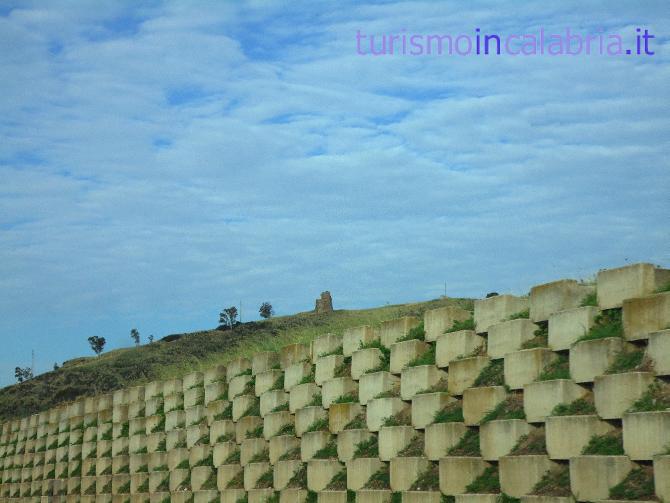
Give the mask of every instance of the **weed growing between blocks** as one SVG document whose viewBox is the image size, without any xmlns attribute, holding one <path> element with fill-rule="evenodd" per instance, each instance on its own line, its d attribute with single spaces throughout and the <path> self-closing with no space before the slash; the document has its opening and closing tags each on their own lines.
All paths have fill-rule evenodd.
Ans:
<svg viewBox="0 0 670 503">
<path fill-rule="evenodd" d="M 571 379 L 570 373 L 568 356 L 560 353 L 557 358 L 543 369 L 542 373 L 538 376 L 537 381 L 545 381 L 561 379 Z"/>
<path fill-rule="evenodd" d="M 652 466 L 643 466 L 639 468 L 631 470 L 624 480 L 610 489 L 610 499 L 615 500 L 656 500 L 654 484 L 654 472 Z"/>
<path fill-rule="evenodd" d="M 479 433 L 477 429 L 468 429 L 464 436 L 459 441 L 459 442 L 448 451 L 448 456 L 453 456 L 476 457 L 481 456 Z"/>
<path fill-rule="evenodd" d="M 551 416 L 590 415 L 596 414 L 596 411 L 592 396 L 590 395 L 585 398 L 579 398 L 568 404 L 557 404 L 552 411 Z"/>
<path fill-rule="evenodd" d="M 614 337 L 623 338 L 622 309 L 610 309 L 601 312 L 594 320 L 594 324 L 585 335 L 576 340 L 574 344 L 582 341 L 602 339 L 605 338 Z"/>
<path fill-rule="evenodd" d="M 525 414 L 523 404 L 523 393 L 511 393 L 505 400 L 501 402 L 492 410 L 484 416 L 480 423 L 482 425 L 489 421 L 498 420 L 521 419 L 525 419 Z"/>
<path fill-rule="evenodd" d="M 624 455 L 622 432 L 618 431 L 614 431 L 601 435 L 596 435 L 592 436 L 588 443 L 584 448 L 582 452 L 583 455 L 607 455 L 609 456 Z"/>
<path fill-rule="evenodd" d="M 629 412 L 639 412 L 660 411 L 670 409 L 670 384 L 664 382 L 659 380 L 650 385 L 648 389 L 633 405 L 629 410 Z"/>
<path fill-rule="evenodd" d="M 473 387 L 504 386 L 504 360 L 492 360 L 486 367 L 482 369 L 473 384 Z"/>
</svg>

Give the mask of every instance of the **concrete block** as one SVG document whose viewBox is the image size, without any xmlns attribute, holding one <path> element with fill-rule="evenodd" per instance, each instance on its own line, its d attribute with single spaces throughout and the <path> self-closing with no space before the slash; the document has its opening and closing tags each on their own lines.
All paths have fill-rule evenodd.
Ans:
<svg viewBox="0 0 670 503">
<path fill-rule="evenodd" d="M 522 455 L 520 456 L 504 456 L 499 459 L 499 476 L 501 488 L 501 492 L 516 498 L 529 494 L 533 488 L 542 478 L 547 471 L 557 466 L 557 463 L 553 462 L 545 455 Z"/>
<path fill-rule="evenodd" d="M 389 490 L 375 490 L 366 489 L 362 490 L 356 491 L 356 503 L 391 503 L 392 496 L 392 492 Z"/>
<path fill-rule="evenodd" d="M 488 335 L 487 354 L 493 359 L 500 359 L 504 357 L 509 353 L 519 350 L 524 342 L 534 338 L 534 332 L 539 328 L 536 324 L 527 319 L 515 319 L 501 322 L 490 326 L 488 330 Z"/>
<path fill-rule="evenodd" d="M 204 387 L 204 374 L 201 372 L 193 372 L 183 376 L 182 381 L 182 385 L 184 393 L 189 389 L 196 387 Z"/>
<path fill-rule="evenodd" d="M 381 469 L 384 463 L 377 458 L 358 458 L 349 460 L 346 464 L 347 474 L 347 489 L 356 491 L 362 489 L 372 475 Z"/>
<path fill-rule="evenodd" d="M 299 409 L 309 406 L 316 396 L 321 395 L 321 388 L 313 383 L 306 383 L 294 386 L 290 391 L 289 396 L 289 410 L 294 413 Z"/>
<path fill-rule="evenodd" d="M 208 405 L 208 404 L 217 400 L 223 400 L 227 399 L 227 383 L 219 381 L 209 384 L 204 387 L 204 405 Z"/>
<path fill-rule="evenodd" d="M 463 330 L 455 332 L 443 334 L 437 338 L 436 345 L 436 365 L 441 368 L 445 368 L 449 366 L 450 362 L 455 360 L 462 356 L 470 354 L 478 348 L 486 344 L 486 339 L 478 335 L 473 330 Z"/>
<path fill-rule="evenodd" d="M 308 496 L 308 490 L 304 489 L 286 488 L 281 491 L 279 498 L 279 503 L 306 503 Z"/>
<path fill-rule="evenodd" d="M 214 445 L 221 442 L 234 439 L 236 431 L 235 424 L 232 420 L 219 420 L 213 422 L 210 426 L 210 444 Z"/>
<path fill-rule="evenodd" d="M 463 413 L 466 426 L 473 426 L 478 425 L 481 420 L 489 411 L 494 409 L 499 403 L 505 400 L 507 392 L 504 386 L 492 386 L 486 387 L 469 388 L 464 391 L 463 396 Z"/>
<path fill-rule="evenodd" d="M 214 466 L 218 467 L 224 464 L 230 457 L 234 453 L 239 449 L 238 444 L 233 440 L 215 444 L 212 451 L 213 455 L 213 460 Z"/>
<path fill-rule="evenodd" d="M 542 321 L 548 321 L 550 315 L 563 310 L 579 307 L 585 296 L 595 291 L 595 287 L 581 284 L 574 280 L 569 279 L 565 279 L 532 287 L 530 294 L 530 319 L 535 322 Z"/>
<path fill-rule="evenodd" d="M 313 374 L 314 370 L 311 362 L 303 361 L 289 366 L 284 369 L 284 387 L 285 391 L 291 391 L 295 386 L 299 385 L 304 378 Z"/>
<path fill-rule="evenodd" d="M 402 370 L 406 368 L 410 362 L 430 349 L 429 343 L 419 340 L 414 339 L 406 341 L 393 343 L 391 346 L 390 367 L 390 372 L 393 374 L 400 374 Z"/>
<path fill-rule="evenodd" d="M 185 423 L 186 427 L 197 425 L 203 423 L 205 419 L 205 408 L 201 405 L 191 407 L 184 409 L 185 415 Z"/>
<path fill-rule="evenodd" d="M 598 274 L 597 279 L 598 303 L 601 309 L 608 309 L 622 307 L 623 301 L 627 299 L 639 297 L 655 293 L 659 289 L 670 283 L 670 270 L 659 268 L 649 263 L 639 263 L 617 268 L 601 270 Z"/>
<path fill-rule="evenodd" d="M 648 357 L 652 360 L 654 367 L 654 371 L 656 375 L 665 376 L 670 376 L 670 329 L 666 329 L 660 331 L 651 333 L 649 336 L 649 340 L 647 350 Z"/>
<path fill-rule="evenodd" d="M 200 424 L 186 428 L 186 440 L 187 448 L 190 448 L 198 443 L 210 440 L 209 439 L 209 427 L 205 422 Z"/>
<path fill-rule="evenodd" d="M 394 426 L 388 427 L 386 426 L 381 428 L 378 435 L 379 451 L 379 458 L 383 461 L 389 461 L 394 458 L 413 441 L 417 438 L 423 439 L 423 434 L 416 431 L 412 426 Z"/>
<path fill-rule="evenodd" d="M 424 327 L 426 334 L 425 341 L 433 342 L 447 330 L 451 328 L 456 321 L 464 321 L 469 319 L 472 315 L 469 311 L 455 306 L 448 306 L 426 311 L 424 315 Z"/>
<path fill-rule="evenodd" d="M 591 306 L 586 306 L 560 311 L 550 315 L 548 323 L 548 344 L 551 349 L 555 351 L 568 350 L 581 337 L 587 333 L 595 323 L 595 319 L 600 311 L 597 307 Z"/>
<path fill-rule="evenodd" d="M 244 374 L 232 378 L 228 383 L 228 396 L 229 400 L 233 400 L 235 398 L 244 394 L 249 394 L 253 392 L 249 388 L 253 385 L 254 377 L 250 375 Z M 185 395 L 185 406 L 187 406 L 187 401 Z"/>
<path fill-rule="evenodd" d="M 571 347 L 570 351 L 569 360 L 570 374 L 573 380 L 577 383 L 593 382 L 595 377 L 604 374 L 607 369 L 614 361 L 618 353 L 622 351 L 626 347 L 626 343 L 621 338 L 615 337 L 608 338 L 582 341 Z"/>
<path fill-rule="evenodd" d="M 340 397 L 350 394 L 358 395 L 358 383 L 349 377 L 340 377 L 338 378 L 331 379 L 323 383 L 322 390 L 322 404 L 324 408 L 328 409 L 333 402 Z"/>
<path fill-rule="evenodd" d="M 361 376 L 368 371 L 379 367 L 382 361 L 383 357 L 382 351 L 377 348 L 369 348 L 355 351 L 352 355 L 351 366 L 351 375 L 354 380 L 359 380 Z"/>
<path fill-rule="evenodd" d="M 389 470 L 390 476 L 390 482 L 391 490 L 395 492 L 404 491 L 408 491 L 421 474 L 430 468 L 431 463 L 426 457 L 397 457 L 390 460 Z"/>
<path fill-rule="evenodd" d="M 167 451 L 177 448 L 182 445 L 186 446 L 186 430 L 182 428 L 183 429 L 174 430 L 166 433 L 166 447 Z"/>
<path fill-rule="evenodd" d="M 325 490 L 317 492 L 317 503 L 345 503 L 347 496 L 347 491 L 341 490 Z"/>
<path fill-rule="evenodd" d="M 257 483 L 261 476 L 271 469 L 271 465 L 267 462 L 260 462 L 258 463 L 251 463 L 244 466 L 244 488 L 248 491 L 255 489 Z"/>
<path fill-rule="evenodd" d="M 374 434 L 366 429 L 351 429 L 341 431 L 337 436 L 337 445 L 338 459 L 343 462 L 347 462 L 353 458 L 356 449 L 359 443 L 366 441 L 375 436 Z"/>
<path fill-rule="evenodd" d="M 344 465 L 337 460 L 325 459 L 313 459 L 308 462 L 307 471 L 307 485 L 309 490 L 314 491 L 323 491 L 335 475 L 344 469 Z"/>
<path fill-rule="evenodd" d="M 297 343 L 295 344 L 287 345 L 280 349 L 280 366 L 283 370 L 296 363 L 304 361 L 311 361 L 311 350 L 309 344 L 303 344 Z"/>
<path fill-rule="evenodd" d="M 274 369 L 269 369 L 255 374 L 255 394 L 258 398 L 264 393 L 275 388 L 276 383 L 283 378 L 284 373 L 282 370 Z M 281 389 L 285 391 L 282 384 Z"/>
<path fill-rule="evenodd" d="M 428 425 L 425 429 L 425 442 L 424 451 L 427 458 L 432 461 L 437 461 L 446 456 L 449 450 L 456 445 L 467 431 L 465 424 L 461 422 L 448 422 L 446 423 L 435 423 Z"/>
<path fill-rule="evenodd" d="M 359 382 L 359 403 L 365 405 L 379 394 L 396 390 L 399 392 L 400 388 L 400 378 L 386 371 L 384 371 L 361 375 Z"/>
<path fill-rule="evenodd" d="M 524 386 L 536 380 L 542 372 L 545 367 L 558 358 L 557 354 L 550 350 L 545 348 L 534 348 L 519 351 L 507 354 L 504 360 L 504 372 L 505 382 L 511 390 L 523 389 Z"/>
<path fill-rule="evenodd" d="M 322 386 L 325 381 L 335 378 L 335 373 L 338 367 L 344 364 L 344 357 L 341 355 L 331 355 L 324 357 L 318 358 L 315 363 L 315 383 Z"/>
<path fill-rule="evenodd" d="M 272 412 L 275 408 L 288 404 L 289 400 L 289 394 L 282 389 L 277 390 L 271 390 L 264 393 L 260 398 L 260 411 L 261 417 L 264 417 Z"/>
<path fill-rule="evenodd" d="M 275 496 L 274 490 L 271 488 L 267 488 L 263 489 L 252 489 L 247 492 L 248 500 L 249 503 L 265 503 L 269 501 Z"/>
<path fill-rule="evenodd" d="M 486 356 L 476 356 L 452 361 L 449 367 L 448 378 L 448 392 L 453 395 L 461 396 L 466 389 L 473 386 L 475 381 L 479 374 L 490 362 L 490 358 Z"/>
<path fill-rule="evenodd" d="M 474 307 L 474 319 L 477 333 L 487 333 L 490 326 L 508 319 L 513 315 L 529 308 L 529 299 L 526 297 L 518 297 L 506 294 L 483 299 L 475 300 Z"/>
<path fill-rule="evenodd" d="M 357 403 L 335 403 L 331 405 L 328 411 L 329 423 L 329 429 L 332 433 L 336 434 L 344 430 L 344 427 L 350 423 L 357 416 L 365 413 L 365 408 L 356 402 Z"/>
<path fill-rule="evenodd" d="M 390 348 L 399 339 L 405 336 L 413 328 L 417 326 L 420 322 L 417 318 L 410 316 L 400 318 L 383 322 L 382 322 L 379 329 L 380 340 L 383 346 Z"/>
<path fill-rule="evenodd" d="M 288 483 L 297 472 L 302 467 L 303 463 L 299 460 L 286 460 L 282 461 L 278 461 L 274 466 L 273 477 L 274 475 L 273 484 L 275 490 L 282 490 L 286 488 Z"/>
<path fill-rule="evenodd" d="M 435 414 L 449 404 L 457 400 L 445 392 L 436 392 L 416 395 L 412 398 L 411 415 L 412 426 L 416 429 L 423 429 L 434 421 Z"/>
<path fill-rule="evenodd" d="M 263 435 L 265 439 L 269 439 L 277 434 L 286 426 L 294 424 L 294 416 L 287 411 L 279 411 L 271 413 L 265 415 L 263 419 L 264 424 L 263 431 Z"/>
<path fill-rule="evenodd" d="M 172 411 L 179 410 L 183 410 L 184 405 L 183 396 L 183 391 L 178 393 L 171 394 L 164 397 L 164 411 L 166 414 Z"/>
<path fill-rule="evenodd" d="M 174 410 L 166 414 L 165 430 L 166 432 L 185 427 L 186 425 L 186 415 L 185 411 L 181 410 Z"/>
<path fill-rule="evenodd" d="M 283 435 L 270 438 L 269 443 L 269 455 L 271 464 L 275 465 L 283 455 L 292 450 L 300 448 L 300 440 L 292 435 Z"/>
<path fill-rule="evenodd" d="M 255 416 L 248 416 L 240 419 L 236 424 L 236 442 L 240 444 L 248 437 L 248 433 L 258 428 L 263 426 L 263 419 L 259 417 Z"/>
<path fill-rule="evenodd" d="M 349 328 L 344 330 L 343 335 L 343 356 L 352 356 L 354 352 L 360 349 L 360 345 L 367 344 L 375 340 L 379 340 L 379 334 L 374 331 L 371 326 L 365 325 L 364 326 Z"/>
<path fill-rule="evenodd" d="M 439 469 L 440 489 L 443 494 L 450 496 L 464 493 L 467 486 L 480 476 L 489 465 L 486 461 L 479 457 L 464 457 L 450 456 L 439 459 Z"/>
<path fill-rule="evenodd" d="M 480 426 L 480 446 L 483 459 L 490 461 L 496 461 L 503 456 L 507 456 L 513 448 L 521 436 L 527 435 L 537 428 L 520 419 L 510 419 L 508 420 L 496 420 L 487 422 Z"/>
<path fill-rule="evenodd" d="M 184 392 L 184 409 L 200 405 L 204 405 L 204 388 L 197 386 L 199 387 L 190 388 Z"/>
<path fill-rule="evenodd" d="M 243 488 L 235 489 L 225 489 L 225 484 L 221 490 L 221 484 L 219 484 L 221 499 L 221 503 L 236 503 L 241 500 L 247 497 L 247 492 Z"/>
<path fill-rule="evenodd" d="M 670 292 L 665 292 L 638 298 L 628 299 L 623 302 L 622 314 L 624 334 L 626 340 L 638 340 L 647 339 L 649 334 L 670 327 Z"/>
<path fill-rule="evenodd" d="M 653 462 L 655 492 L 656 496 L 664 503 L 670 502 L 670 455 L 655 455 Z"/>
<path fill-rule="evenodd" d="M 339 352 L 343 350 L 343 337 L 340 335 L 330 334 L 325 334 L 314 339 L 312 345 L 312 359 L 314 362 L 323 356 L 330 353 Z"/>
<path fill-rule="evenodd" d="M 207 466 L 199 466 L 191 469 L 190 486 L 193 491 L 199 491 L 206 488 L 204 486 L 205 484 L 214 473 L 214 468 Z"/>
<path fill-rule="evenodd" d="M 587 396 L 590 392 L 585 388 L 578 385 L 569 379 L 557 379 L 555 380 L 543 381 L 530 383 L 524 386 L 524 411 L 526 416 L 526 420 L 531 423 L 540 422 L 544 422 L 547 416 L 549 416 L 555 407 L 560 404 L 568 404 L 580 398 Z"/>
<path fill-rule="evenodd" d="M 369 431 L 376 432 L 382 427 L 386 419 L 395 415 L 409 408 L 408 404 L 397 397 L 387 397 L 385 398 L 379 398 L 369 401 L 366 408 L 366 424 Z"/>
<path fill-rule="evenodd" d="M 251 361 L 252 375 L 255 375 L 272 370 L 280 370 L 279 353 L 272 351 L 268 351 L 264 352 L 258 352 L 253 355 Z"/>
<path fill-rule="evenodd" d="M 261 455 L 268 451 L 268 442 L 262 438 L 247 438 L 240 444 L 240 463 L 243 467 L 251 463 L 256 456 Z"/>
<path fill-rule="evenodd" d="M 576 456 L 579 456 L 594 435 L 603 435 L 614 430 L 614 426 L 602 420 L 597 415 L 582 415 L 580 416 L 551 416 L 547 417 L 545 425 L 545 431 L 547 446 L 547 451 L 551 459 L 569 459 Z"/>
<path fill-rule="evenodd" d="M 328 417 L 328 411 L 319 406 L 310 406 L 296 410 L 295 417 L 295 428 L 296 434 L 299 438 L 315 421 L 329 418 Z"/>
<path fill-rule="evenodd" d="M 243 472 L 243 467 L 239 464 L 228 464 L 219 466 L 217 470 L 217 486 L 221 492 L 222 491 L 226 490 L 230 484 L 232 480 L 239 476 Z"/>
<path fill-rule="evenodd" d="M 206 369 L 203 373 L 203 385 L 206 386 L 218 382 L 226 382 L 226 367 L 222 365 L 217 365 Z M 165 393 L 165 387 L 164 390 Z"/>
<path fill-rule="evenodd" d="M 594 386 L 594 391 L 595 405 L 599 416 L 604 419 L 620 419 L 628 408 L 647 391 L 648 387 L 654 382 L 654 375 L 650 372 L 628 372 L 626 373 L 605 375 L 595 377 Z"/>
<path fill-rule="evenodd" d="M 577 501 L 595 501 L 608 499 L 610 489 L 622 481 L 634 466 L 627 456 L 613 456 L 595 455 L 593 456 L 579 456 L 570 459 L 570 476 L 571 490 Z"/>
<path fill-rule="evenodd" d="M 256 404 L 258 399 L 253 395 L 244 394 L 244 395 L 237 396 L 233 399 L 232 412 L 232 418 L 235 422 L 239 421 L 246 412 L 252 407 Z"/>
<path fill-rule="evenodd" d="M 434 365 L 423 365 L 421 366 L 409 367 L 403 370 L 401 376 L 401 381 L 400 392 L 402 400 L 411 400 L 416 394 L 429 389 L 441 381 L 447 382 L 447 373 L 439 369 Z"/>
<path fill-rule="evenodd" d="M 625 453 L 633 460 L 653 460 L 654 456 L 666 453 L 670 445 L 670 410 L 660 411 L 629 413 L 623 414 L 623 443 Z"/>
<path fill-rule="evenodd" d="M 251 361 L 246 358 L 237 358 L 228 363 L 226 370 L 226 380 L 229 382 L 235 377 L 247 372 L 247 371 L 251 370 Z"/>
</svg>

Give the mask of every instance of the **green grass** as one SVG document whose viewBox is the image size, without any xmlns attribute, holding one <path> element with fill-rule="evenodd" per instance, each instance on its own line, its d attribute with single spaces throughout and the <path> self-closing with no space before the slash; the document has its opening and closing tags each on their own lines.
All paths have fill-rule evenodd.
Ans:
<svg viewBox="0 0 670 503">
<path fill-rule="evenodd" d="M 307 464 L 301 464 L 301 466 L 298 470 L 289 481 L 287 485 L 288 488 L 303 488 L 307 487 Z M 300 459 L 299 452 L 298 448 L 298 459 Z"/>
<path fill-rule="evenodd" d="M 444 333 L 451 333 L 463 330 L 475 330 L 475 325 L 473 316 L 472 318 L 462 321 L 455 321 L 451 328 L 447 329 Z"/>
<path fill-rule="evenodd" d="M 424 441 L 423 437 L 415 436 L 410 440 L 408 445 L 397 454 L 398 457 L 417 457 L 424 456 Z"/>
<path fill-rule="evenodd" d="M 464 421 L 462 405 L 461 407 L 460 402 L 455 402 L 448 405 L 442 409 L 436 412 L 434 416 L 434 423 L 462 422 Z"/>
<path fill-rule="evenodd" d="M 597 307 L 598 305 L 597 291 L 593 291 L 593 292 L 586 295 L 581 301 L 580 306 L 582 307 L 593 306 Z"/>
<path fill-rule="evenodd" d="M 367 429 L 366 417 L 365 414 L 360 414 L 353 419 L 348 423 L 344 427 L 345 430 L 360 429 Z"/>
<path fill-rule="evenodd" d="M 529 319 L 529 310 L 528 308 L 526 309 L 513 314 L 508 317 L 508 320 L 525 319 Z"/>
<path fill-rule="evenodd" d="M 537 381 L 546 381 L 560 379 L 570 379 L 569 358 L 565 355 L 560 354 L 555 360 L 545 367 L 537 379 Z"/>
<path fill-rule="evenodd" d="M 548 348 L 548 324 L 544 323 L 539 328 L 534 331 L 534 337 L 531 339 L 526 341 L 521 345 L 521 349 L 544 348 Z"/>
<path fill-rule="evenodd" d="M 421 473 L 410 489 L 412 491 L 439 491 L 439 467 L 438 463 L 431 463 L 429 468 L 425 471 Z"/>
<path fill-rule="evenodd" d="M 436 344 L 432 344 L 429 349 L 420 355 L 413 359 L 408 363 L 408 367 L 412 367 L 426 365 L 435 365 L 435 358 Z"/>
<path fill-rule="evenodd" d="M 504 385 L 504 359 L 491 361 L 485 368 L 481 370 L 474 382 L 473 387 L 501 386 Z"/>
<path fill-rule="evenodd" d="M 537 430 L 519 438 L 516 445 L 515 445 L 509 455 L 530 455 L 547 454 L 545 434 L 543 430 Z"/>
<path fill-rule="evenodd" d="M 328 429 L 328 419 L 326 418 L 322 418 L 314 421 L 305 431 L 306 432 L 321 431 L 327 431 Z"/>
<path fill-rule="evenodd" d="M 334 400 L 333 400 L 332 404 L 351 403 L 356 403 L 358 402 L 358 398 L 356 393 L 348 393 L 344 395 L 342 395 Z"/>
<path fill-rule="evenodd" d="M 373 435 L 368 439 L 357 444 L 353 457 L 356 458 L 375 458 L 379 456 L 379 449 L 377 436 Z"/>
<path fill-rule="evenodd" d="M 425 341 L 425 333 L 424 324 L 422 320 L 417 326 L 410 329 L 406 335 L 398 339 L 396 342 L 402 342 L 412 340 L 418 340 Z"/>
<path fill-rule="evenodd" d="M 658 289 L 657 289 L 655 293 L 659 293 L 670 292 L 670 282 L 667 283 Z"/>
<path fill-rule="evenodd" d="M 338 310 L 328 314 L 302 313 L 242 324 L 233 330 L 211 330 L 170 336 L 150 344 L 111 351 L 96 356 L 77 358 L 66 362 L 57 370 L 42 374 L 26 382 L 0 389 L 0 421 L 27 416 L 52 408 L 59 404 L 82 397 L 96 395 L 153 381 L 180 377 L 194 371 L 203 371 L 215 365 L 223 365 L 238 357 L 250 357 L 257 352 L 266 351 L 276 352 L 283 346 L 294 343 L 307 343 L 323 333 L 342 334 L 345 329 L 362 325 L 378 326 L 382 322 L 408 315 L 422 317 L 425 310 L 452 305 L 472 310 L 473 301 L 466 299 L 446 299 L 360 310 Z M 86 340 L 82 335 L 82 351 L 87 350 Z"/>
<path fill-rule="evenodd" d="M 385 489 L 390 489 L 390 477 L 389 468 L 388 464 L 384 464 L 381 468 L 370 477 L 364 486 L 365 489 L 378 489 L 376 490 Z"/>
<path fill-rule="evenodd" d="M 670 385 L 661 381 L 657 381 L 650 385 L 645 393 L 633 404 L 629 410 L 629 412 L 644 412 L 665 410 L 670 408 Z"/>
<path fill-rule="evenodd" d="M 645 466 L 631 470 L 624 480 L 610 489 L 610 499 L 615 500 L 656 500 L 654 484 L 654 474 L 652 466 Z"/>
<path fill-rule="evenodd" d="M 463 437 L 459 441 L 459 442 L 448 451 L 448 456 L 465 456 L 470 457 L 481 456 L 479 437 L 478 430 L 472 429 L 468 429 Z"/>
<path fill-rule="evenodd" d="M 406 411 L 401 411 L 392 416 L 386 418 L 383 423 L 383 426 L 387 427 L 398 426 L 411 426 L 411 416 L 409 412 L 405 410 Z"/>
<path fill-rule="evenodd" d="M 515 393 L 508 396 L 505 400 L 501 402 L 492 410 L 487 413 L 482 419 L 480 423 L 481 424 L 494 420 L 525 419 L 525 414 L 523 404 L 523 394 Z"/>
<path fill-rule="evenodd" d="M 583 455 L 608 455 L 612 456 L 617 455 L 624 455 L 622 432 L 615 431 L 602 435 L 596 435 L 592 436 L 588 443 L 584 448 L 582 452 Z"/>
<path fill-rule="evenodd" d="M 614 374 L 623 373 L 635 370 L 643 364 L 644 356 L 644 350 L 640 349 L 637 349 L 632 351 L 622 351 L 618 353 L 613 363 L 605 371 L 606 374 Z"/>
<path fill-rule="evenodd" d="M 554 416 L 589 415 L 596 414 L 596 410 L 592 399 L 580 398 L 568 404 L 557 404 L 552 411 L 551 415 Z"/>
<path fill-rule="evenodd" d="M 343 469 L 334 476 L 333 477 L 326 487 L 326 490 L 335 490 L 342 491 L 347 489 L 347 474 L 346 469 Z"/>
<path fill-rule="evenodd" d="M 465 491 L 466 493 L 485 494 L 500 493 L 500 487 L 498 471 L 498 466 L 490 466 L 485 469 L 483 473 L 467 486 Z"/>
<path fill-rule="evenodd" d="M 330 441 L 327 445 L 317 451 L 316 452 L 313 457 L 316 459 L 333 459 L 338 457 L 337 450 L 337 445 L 336 441 Z"/>
<path fill-rule="evenodd" d="M 612 337 L 623 337 L 623 329 L 621 309 L 612 309 L 601 312 L 595 319 L 594 324 L 587 333 L 575 341 L 575 344 L 582 341 L 594 340 Z"/>
</svg>

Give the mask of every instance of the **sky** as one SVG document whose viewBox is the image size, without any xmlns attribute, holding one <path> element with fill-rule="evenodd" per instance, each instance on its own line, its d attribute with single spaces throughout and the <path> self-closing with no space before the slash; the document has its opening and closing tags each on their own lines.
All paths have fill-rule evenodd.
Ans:
<svg viewBox="0 0 670 503">
<path fill-rule="evenodd" d="M 0 386 L 12 383 L 15 366 L 29 366 L 33 349 L 37 374 L 76 356 L 92 354 L 86 340 L 93 335 L 106 337 L 108 349 L 132 345 L 129 330 L 137 327 L 143 338 L 215 327 L 221 308 L 242 303 L 242 320 L 258 319 L 258 305 L 269 300 L 280 315 L 312 309 L 320 291 L 330 290 L 337 308 L 361 308 L 437 298 L 446 291 L 449 296 L 483 297 L 489 291 L 524 294 L 534 285 L 562 278 L 589 278 L 602 268 L 644 261 L 670 266 L 670 121 L 670 12 L 665 1 L 631 2 L 399 2 L 314 1 L 180 2 L 9 1 L 0 6 Z M 576 33 L 622 33 L 629 46 L 638 26 L 653 34 L 653 56 L 364 56 L 357 54 L 356 34 L 455 34 L 564 32 L 567 26 Z"/>
</svg>

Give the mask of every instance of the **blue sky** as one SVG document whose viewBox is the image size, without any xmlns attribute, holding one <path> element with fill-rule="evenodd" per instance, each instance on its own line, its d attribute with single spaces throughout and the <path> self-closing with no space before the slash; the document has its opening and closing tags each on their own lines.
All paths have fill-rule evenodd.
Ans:
<svg viewBox="0 0 670 503">
<path fill-rule="evenodd" d="M 524 293 L 533 285 L 563 277 L 588 277 L 599 269 L 643 260 L 670 266 L 669 213 L 670 80 L 667 2 L 564 2 L 551 6 L 542 2 L 446 2 L 19 2 L 9 1 L 0 8 L 0 382 L 12 383 L 14 366 L 28 365 L 34 348 L 38 373 L 68 358 L 91 353 L 85 340 L 92 334 L 107 337 L 109 349 L 130 345 L 129 330 L 136 326 L 144 337 L 214 327 L 221 308 L 242 301 L 244 319 L 255 318 L 259 303 L 271 300 L 278 315 L 308 310 L 322 289 L 332 291 L 336 308 L 358 308 L 439 297 L 447 284 L 448 295 L 480 297 L 490 291 Z M 601 29 L 631 35 L 639 25 L 656 34 L 653 57 L 357 57 L 355 32 L 473 33 L 475 28 L 514 34 L 567 28 L 585 32 Z"/>
</svg>

